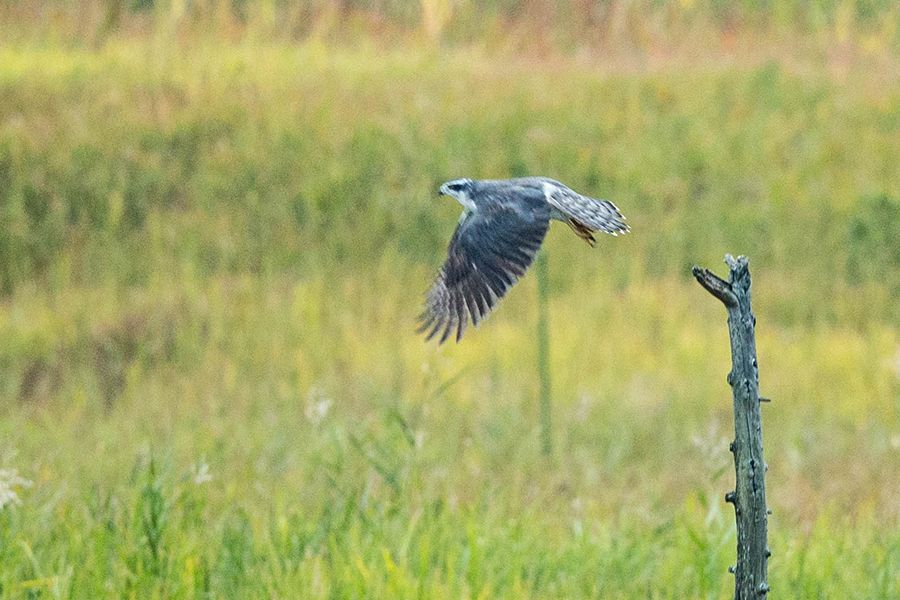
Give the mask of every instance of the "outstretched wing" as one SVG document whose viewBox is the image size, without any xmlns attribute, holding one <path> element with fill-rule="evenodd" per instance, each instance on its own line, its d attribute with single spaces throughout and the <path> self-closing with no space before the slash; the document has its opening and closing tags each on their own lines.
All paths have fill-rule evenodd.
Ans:
<svg viewBox="0 0 900 600">
<path fill-rule="evenodd" d="M 584 225 L 592 231 L 600 231 L 613 235 L 629 232 L 629 227 L 625 222 L 625 218 L 614 204 L 610 201 L 591 198 L 581 195 L 555 180 L 543 179 L 544 192 L 548 203 L 565 215 Z"/>
<path fill-rule="evenodd" d="M 499 300 L 524 273 L 533 261 L 549 227 L 550 207 L 543 202 L 509 202 L 488 205 L 465 215 L 457 227 L 449 245 L 448 256 L 427 296 L 425 309 L 421 317 L 420 332 L 427 332 L 427 340 L 440 333 L 440 343 L 444 342 L 455 329 L 457 342 L 461 337 L 470 319 L 474 325 L 487 316 Z"/>
</svg>

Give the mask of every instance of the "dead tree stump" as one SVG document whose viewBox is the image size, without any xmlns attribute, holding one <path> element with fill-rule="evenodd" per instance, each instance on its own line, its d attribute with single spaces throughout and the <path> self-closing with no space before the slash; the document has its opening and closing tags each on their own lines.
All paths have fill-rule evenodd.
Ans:
<svg viewBox="0 0 900 600">
<path fill-rule="evenodd" d="M 725 261 L 730 270 L 728 281 L 724 281 L 708 270 L 694 266 L 692 272 L 699 284 L 723 303 L 727 310 L 732 359 L 732 368 L 726 379 L 732 388 L 735 425 L 735 438 L 731 445 L 736 471 L 736 489 L 725 494 L 725 501 L 734 504 L 737 532 L 737 562 L 735 568 L 735 600 L 764 599 L 769 591 L 767 576 L 767 562 L 770 552 L 767 543 L 767 520 L 768 512 L 765 495 L 765 473 L 767 466 L 764 460 L 761 425 L 760 402 L 766 400 L 759 397 L 758 366 L 755 343 L 755 318 L 752 312 L 750 291 L 751 281 L 747 258 L 726 255 Z"/>
</svg>

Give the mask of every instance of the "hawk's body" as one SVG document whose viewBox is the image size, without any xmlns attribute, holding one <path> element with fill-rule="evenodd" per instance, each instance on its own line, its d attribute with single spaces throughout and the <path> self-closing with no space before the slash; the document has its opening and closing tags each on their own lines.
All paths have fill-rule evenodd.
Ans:
<svg viewBox="0 0 900 600">
<path fill-rule="evenodd" d="M 582 196 L 558 181 L 542 177 L 527 177 L 507 180 L 453 180 L 441 186 L 441 194 L 453 196 L 463 205 L 464 210 L 450 243 L 447 258 L 427 297 L 421 330 L 427 332 L 428 339 L 440 333 L 443 343 L 455 329 L 457 341 L 461 338 L 470 318 L 474 325 L 487 316 L 497 302 L 525 272 L 532 262 L 546 234 L 551 219 L 564 221 L 583 239 L 593 246 L 595 242 L 593 233 L 599 231 L 615 235 L 629 231 L 620 212 L 611 202 Z"/>
</svg>

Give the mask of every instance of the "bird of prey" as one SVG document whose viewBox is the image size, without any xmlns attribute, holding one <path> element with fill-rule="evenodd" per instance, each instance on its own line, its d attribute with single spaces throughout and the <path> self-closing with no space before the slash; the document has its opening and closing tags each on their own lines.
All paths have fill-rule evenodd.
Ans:
<svg viewBox="0 0 900 600">
<path fill-rule="evenodd" d="M 531 265 L 549 227 L 550 219 L 566 222 L 577 235 L 592 246 L 597 242 L 592 234 L 598 231 L 616 236 L 629 230 L 624 217 L 612 202 L 583 196 L 558 181 L 544 177 L 525 177 L 505 180 L 455 179 L 440 186 L 440 194 L 454 197 L 463 207 L 463 212 L 449 245 L 448 256 L 427 295 L 424 312 L 420 316 L 420 333 L 426 333 L 427 341 L 440 334 L 439 343 L 443 343 L 454 331 L 458 342 L 470 321 L 475 325 L 487 316 L 497 303 Z"/>
</svg>

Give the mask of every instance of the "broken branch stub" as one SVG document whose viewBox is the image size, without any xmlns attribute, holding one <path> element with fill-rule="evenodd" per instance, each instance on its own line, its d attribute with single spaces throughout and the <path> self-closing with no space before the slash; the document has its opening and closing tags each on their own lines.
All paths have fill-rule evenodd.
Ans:
<svg viewBox="0 0 900 600">
<path fill-rule="evenodd" d="M 752 312 L 750 292 L 751 282 L 747 258 L 741 255 L 736 259 L 727 254 L 725 260 L 730 270 L 728 281 L 723 280 L 707 269 L 694 266 L 692 272 L 700 285 L 726 306 L 732 359 L 732 367 L 727 379 L 732 388 L 735 425 L 735 439 L 730 448 L 733 453 L 736 473 L 736 488 L 725 495 L 725 501 L 734 504 L 737 533 L 737 562 L 733 571 L 735 575 L 735 600 L 763 599 L 769 592 L 767 577 L 767 561 L 771 554 L 767 544 L 767 508 L 765 494 L 765 474 L 767 467 L 763 454 L 760 402 L 767 401 L 759 396 L 758 366 L 755 343 L 755 318 Z"/>
</svg>

